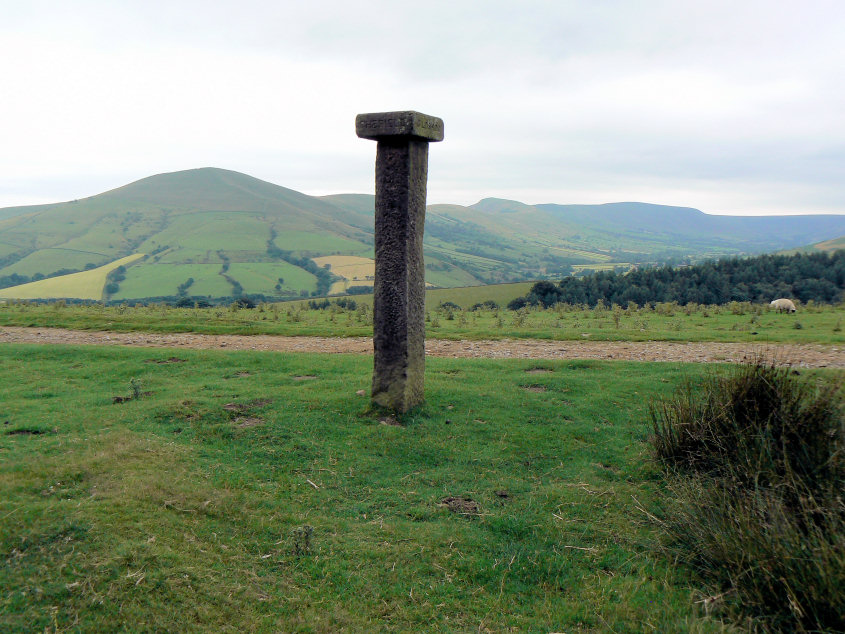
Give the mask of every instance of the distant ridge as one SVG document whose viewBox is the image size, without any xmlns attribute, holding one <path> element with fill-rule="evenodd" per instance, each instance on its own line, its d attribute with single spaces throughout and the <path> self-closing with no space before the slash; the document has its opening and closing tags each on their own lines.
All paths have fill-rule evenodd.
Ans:
<svg viewBox="0 0 845 634">
<path fill-rule="evenodd" d="M 116 291 L 103 296 L 109 300 L 237 296 L 244 293 L 279 299 L 324 294 L 336 276 L 310 259 L 321 256 L 372 257 L 374 196 L 365 193 L 314 197 L 231 170 L 207 167 L 150 176 L 94 196 L 70 202 L 0 209 L 0 289 L 97 267 L 138 252 L 149 256 L 129 266 Z M 430 205 L 427 211 L 425 247 L 427 281 L 435 286 L 450 287 L 559 277 L 587 270 L 626 269 L 636 265 L 685 262 L 786 249 L 833 240 L 845 234 L 845 216 L 732 217 L 707 215 L 697 209 L 628 202 L 593 205 L 527 204 L 510 200 L 486 198 L 473 205 Z"/>
</svg>

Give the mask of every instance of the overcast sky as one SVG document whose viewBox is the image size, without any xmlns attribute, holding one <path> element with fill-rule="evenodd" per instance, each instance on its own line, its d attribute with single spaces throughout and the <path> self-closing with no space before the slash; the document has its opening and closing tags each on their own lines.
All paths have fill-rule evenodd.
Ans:
<svg viewBox="0 0 845 634">
<path fill-rule="evenodd" d="M 373 191 L 375 143 L 356 138 L 353 121 L 357 113 L 412 109 L 443 118 L 446 138 L 430 150 L 429 203 L 471 204 L 487 196 L 533 203 L 598 203 L 631 200 L 695 207 L 712 214 L 845 213 L 845 0 L 697 0 L 403 1 L 113 0 L 0 0 L 0 207 L 83 198 L 156 173 L 208 166 L 232 169 L 309 194 Z"/>
</svg>

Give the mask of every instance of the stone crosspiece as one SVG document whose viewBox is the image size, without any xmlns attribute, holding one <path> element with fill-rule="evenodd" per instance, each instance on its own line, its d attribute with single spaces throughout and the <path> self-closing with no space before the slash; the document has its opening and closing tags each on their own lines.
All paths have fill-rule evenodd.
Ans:
<svg viewBox="0 0 845 634">
<path fill-rule="evenodd" d="M 375 404 L 403 413 L 422 403 L 424 396 L 425 334 L 425 277 L 423 246 L 429 142 L 442 141 L 444 128 L 442 119 L 411 111 L 361 114 L 356 117 L 356 132 L 359 137 L 377 141 L 375 219 L 374 350 L 374 368 L 372 384 L 372 400 Z"/>
</svg>

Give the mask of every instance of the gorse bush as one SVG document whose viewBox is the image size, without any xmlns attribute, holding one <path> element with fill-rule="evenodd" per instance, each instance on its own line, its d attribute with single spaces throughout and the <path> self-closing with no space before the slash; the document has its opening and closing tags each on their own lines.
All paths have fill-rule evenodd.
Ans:
<svg viewBox="0 0 845 634">
<path fill-rule="evenodd" d="M 845 431 L 841 388 L 831 384 L 819 385 L 803 379 L 796 371 L 759 362 L 747 365 L 727 376 L 712 377 L 702 385 L 687 384 L 671 398 L 652 404 L 653 446 L 657 458 L 666 466 L 673 498 L 663 520 L 673 550 L 694 567 L 712 584 L 730 613 L 748 621 L 751 627 L 771 631 L 845 631 Z"/>
</svg>

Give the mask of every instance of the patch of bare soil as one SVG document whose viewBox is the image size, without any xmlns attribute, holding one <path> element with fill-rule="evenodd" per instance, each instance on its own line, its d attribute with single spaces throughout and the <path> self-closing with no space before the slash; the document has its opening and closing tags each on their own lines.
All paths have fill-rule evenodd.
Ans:
<svg viewBox="0 0 845 634">
<path fill-rule="evenodd" d="M 478 504 L 469 497 L 461 496 L 454 497 L 450 496 L 442 499 L 439 504 L 448 508 L 448 510 L 454 513 L 462 515 L 478 515 L 480 511 Z"/>
<path fill-rule="evenodd" d="M 542 393 L 547 391 L 546 387 L 542 385 L 527 385 L 522 387 L 525 391 L 537 393 Z"/>
<path fill-rule="evenodd" d="M 256 399 L 243 403 L 239 403 L 233 402 L 223 405 L 223 409 L 238 414 L 242 414 L 254 409 L 262 407 L 272 403 L 272 399 Z"/>
<path fill-rule="evenodd" d="M 239 416 L 234 420 L 234 424 L 239 428 L 245 428 L 254 427 L 263 424 L 264 420 L 259 417 L 251 416 Z"/>
<path fill-rule="evenodd" d="M 768 344 L 697 342 L 620 342 L 520 340 L 457 341 L 430 339 L 426 341 L 426 354 L 434 357 L 465 358 L 580 359 L 606 359 L 660 362 L 741 362 L 761 357 L 775 360 L 776 364 L 800 367 L 818 367 L 845 368 L 845 347 L 814 344 Z M 0 343 L 18 343 L 120 345 L 156 348 L 182 348 L 303 352 L 372 354 L 372 338 L 284 337 L 265 335 L 208 335 L 192 333 L 167 334 L 78 331 L 55 328 L 8 327 L 0 327 Z"/>
</svg>

